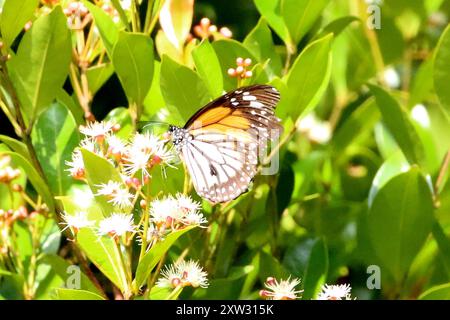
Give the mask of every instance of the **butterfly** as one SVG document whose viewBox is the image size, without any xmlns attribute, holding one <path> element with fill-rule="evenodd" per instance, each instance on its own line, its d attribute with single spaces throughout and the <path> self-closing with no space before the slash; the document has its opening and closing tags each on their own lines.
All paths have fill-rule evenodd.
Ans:
<svg viewBox="0 0 450 320">
<path fill-rule="evenodd" d="M 257 172 L 258 160 L 258 152 L 265 149 L 269 139 L 279 136 L 283 130 L 279 120 L 273 112 L 280 98 L 279 92 L 273 87 L 266 85 L 251 85 L 253 86 L 242 87 L 227 93 L 198 110 L 187 122 L 183 127 L 170 125 L 168 133 L 175 148 L 181 159 L 185 163 L 197 194 L 213 203 L 220 203 L 232 200 L 247 191 L 250 184 Z"/>
</svg>

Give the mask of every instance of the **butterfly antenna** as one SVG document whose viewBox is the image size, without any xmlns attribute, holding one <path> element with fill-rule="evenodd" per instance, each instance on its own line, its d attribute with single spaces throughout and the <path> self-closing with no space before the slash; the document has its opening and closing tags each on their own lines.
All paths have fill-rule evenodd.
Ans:
<svg viewBox="0 0 450 320">
<path fill-rule="evenodd" d="M 170 125 L 170 124 L 165 122 L 153 120 L 148 120 L 150 121 L 140 121 L 137 123 L 137 127 L 138 131 L 141 131 L 145 129 L 154 125 L 166 126 L 169 127 Z"/>
</svg>

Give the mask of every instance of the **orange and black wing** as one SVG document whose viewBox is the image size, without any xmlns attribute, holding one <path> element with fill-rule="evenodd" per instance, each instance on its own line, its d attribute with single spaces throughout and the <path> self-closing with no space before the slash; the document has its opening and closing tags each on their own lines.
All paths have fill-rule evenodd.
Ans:
<svg viewBox="0 0 450 320">
<path fill-rule="evenodd" d="M 247 190 L 250 182 L 256 173 L 258 161 L 258 153 L 265 148 L 268 139 L 279 135 L 282 128 L 274 113 L 274 109 L 280 98 L 278 91 L 272 87 L 264 84 L 240 88 L 228 93 L 210 103 L 198 111 L 186 124 L 184 128 L 188 131 L 192 138 L 182 149 L 183 157 L 192 178 L 193 183 L 197 193 L 215 203 L 232 200 Z"/>
</svg>

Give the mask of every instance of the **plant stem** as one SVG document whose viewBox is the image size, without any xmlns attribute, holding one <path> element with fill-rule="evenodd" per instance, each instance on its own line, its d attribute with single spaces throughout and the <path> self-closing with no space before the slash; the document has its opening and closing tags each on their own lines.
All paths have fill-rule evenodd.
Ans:
<svg viewBox="0 0 450 320">
<path fill-rule="evenodd" d="M 157 9 L 154 16 L 152 17 L 148 27 L 145 28 L 144 31 L 147 35 L 150 35 L 152 32 L 157 22 L 159 17 L 159 13 L 161 10 L 161 9 L 165 2 L 165 0 L 161 0 Z"/>
<path fill-rule="evenodd" d="M 435 205 L 439 206 L 439 194 L 440 190 L 443 185 L 445 178 L 445 177 L 448 173 L 448 170 L 450 162 L 450 149 L 446 154 L 443 160 L 436 180 L 434 188 L 435 192 Z"/>
<path fill-rule="evenodd" d="M 295 43 L 294 45 L 290 39 L 286 44 L 285 42 L 286 50 L 286 59 L 282 74 L 284 76 L 287 74 L 291 65 L 292 58 L 296 53 L 297 49 L 295 45 Z"/>
</svg>

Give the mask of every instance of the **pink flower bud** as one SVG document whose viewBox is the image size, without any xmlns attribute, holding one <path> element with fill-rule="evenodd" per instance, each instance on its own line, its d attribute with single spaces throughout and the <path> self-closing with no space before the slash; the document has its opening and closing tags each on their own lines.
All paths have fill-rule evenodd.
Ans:
<svg viewBox="0 0 450 320">
<path fill-rule="evenodd" d="M 213 25 L 209 26 L 208 30 L 210 33 L 214 33 L 217 32 L 217 27 L 216 25 Z"/>
<path fill-rule="evenodd" d="M 230 29 L 226 27 L 222 27 L 220 30 L 220 32 L 223 36 L 227 38 L 231 38 L 232 37 L 232 33 Z"/>
<path fill-rule="evenodd" d="M 206 29 L 207 28 L 210 26 L 210 20 L 207 18 L 205 17 L 200 20 L 200 25 L 204 28 Z"/>
<path fill-rule="evenodd" d="M 244 61 L 244 66 L 250 66 L 252 62 L 253 61 L 249 58 L 246 58 Z"/>
<path fill-rule="evenodd" d="M 243 65 L 244 59 L 242 57 L 238 57 L 236 60 L 236 64 L 239 66 Z"/>
<path fill-rule="evenodd" d="M 241 74 L 245 71 L 244 70 L 243 66 L 240 66 L 240 65 L 235 69 L 237 74 Z"/>
<path fill-rule="evenodd" d="M 252 76 L 252 71 L 249 70 L 245 72 L 244 77 L 247 78 L 251 78 Z"/>
<path fill-rule="evenodd" d="M 236 70 L 233 68 L 229 68 L 227 72 L 229 76 L 234 77 L 236 76 Z"/>
</svg>

